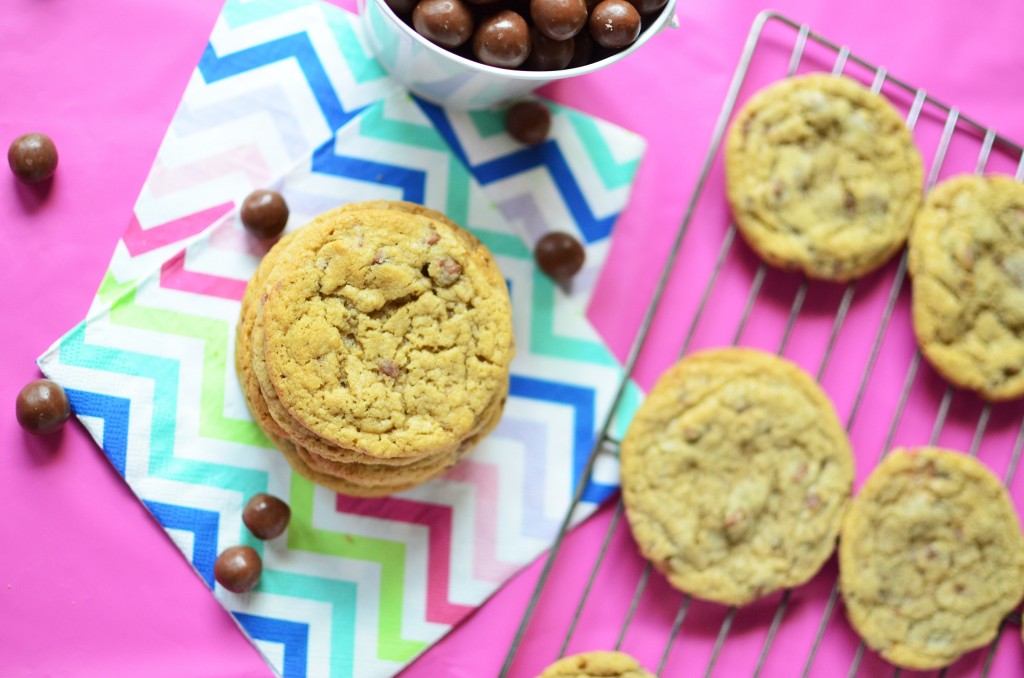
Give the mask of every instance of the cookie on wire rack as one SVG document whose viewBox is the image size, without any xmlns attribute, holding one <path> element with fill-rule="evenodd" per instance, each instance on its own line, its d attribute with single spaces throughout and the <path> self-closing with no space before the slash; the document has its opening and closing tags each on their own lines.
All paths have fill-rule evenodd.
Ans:
<svg viewBox="0 0 1024 678">
<path fill-rule="evenodd" d="M 642 668 L 637 660 L 627 654 L 621 652 L 601 651 L 593 651 L 563 658 L 546 668 L 538 678 L 658 678 Z"/>
<path fill-rule="evenodd" d="M 842 514 L 850 496 L 855 466 L 847 437 L 826 394 L 808 374 L 789 361 L 757 350 L 731 348 L 705 351 L 689 355 L 664 373 L 638 410 L 621 445 L 622 492 L 628 521 L 641 553 L 680 590 L 702 599 L 735 605 L 745 604 L 779 589 L 796 586 L 810 580 L 833 552 Z"/>
<path fill-rule="evenodd" d="M 1002 620 L 1024 598 L 1024 542 L 1020 522 L 1006 488 L 982 463 L 964 454 L 932 447 L 893 450 L 871 474 L 844 517 L 839 549 L 840 586 L 849 620 L 867 644 L 893 665 L 925 671 L 949 665 L 966 652 L 987 645 L 996 637 Z"/>
<path fill-rule="evenodd" d="M 887 100 L 848 77 L 815 74 L 790 78 L 760 90 L 738 113 L 727 137 L 725 155 L 727 193 L 736 225 L 748 244 L 766 261 L 783 269 L 803 271 L 810 278 L 844 282 L 868 274 L 885 264 L 903 245 L 922 197 L 923 164 L 910 132 L 899 113 Z"/>
<path fill-rule="evenodd" d="M 1001 401 L 1024 397 L 1024 185 L 1006 176 L 959 176 L 940 183 L 928 196 L 916 218 L 910 235 L 908 267 L 912 278 L 912 313 L 915 336 L 924 355 L 943 377 L 954 385 L 974 391 L 988 401 Z"/>
</svg>

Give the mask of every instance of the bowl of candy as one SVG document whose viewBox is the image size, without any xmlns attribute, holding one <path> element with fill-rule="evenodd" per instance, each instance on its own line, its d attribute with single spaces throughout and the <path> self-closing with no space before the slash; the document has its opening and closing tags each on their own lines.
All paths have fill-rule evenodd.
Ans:
<svg viewBox="0 0 1024 678">
<path fill-rule="evenodd" d="M 603 69 L 631 54 L 674 19 L 675 0 L 359 0 L 359 9 L 370 45 L 386 70 L 417 95 L 447 107 L 461 109 L 483 109 L 516 99 L 547 83 Z"/>
</svg>

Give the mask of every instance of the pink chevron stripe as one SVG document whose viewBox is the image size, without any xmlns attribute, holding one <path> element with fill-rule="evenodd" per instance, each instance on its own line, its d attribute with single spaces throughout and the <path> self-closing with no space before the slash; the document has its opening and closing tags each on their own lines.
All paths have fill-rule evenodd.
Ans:
<svg viewBox="0 0 1024 678">
<path fill-rule="evenodd" d="M 235 207 L 233 202 L 228 202 L 158 225 L 152 225 L 143 229 L 134 212 L 122 239 L 131 256 L 135 256 L 181 240 L 198 233 Z"/>
<path fill-rule="evenodd" d="M 522 565 L 501 561 L 497 556 L 498 501 L 482 501 L 475 502 L 474 530 L 474 559 L 473 568 L 474 576 L 480 580 L 502 583 L 518 570 Z M 464 460 L 442 476 L 445 480 L 465 483 L 475 485 L 476 496 L 482 498 L 499 498 L 498 466 L 474 460 Z"/>
<path fill-rule="evenodd" d="M 162 197 L 199 186 L 211 180 L 226 177 L 238 173 L 244 174 L 248 185 L 255 187 L 262 186 L 271 180 L 275 174 L 268 165 L 259 147 L 255 143 L 229 148 L 188 163 L 171 167 L 164 164 L 158 156 L 147 179 L 145 190 L 155 197 Z"/>
<path fill-rule="evenodd" d="M 452 532 L 452 507 L 443 506 L 392 497 L 381 499 L 367 500 L 337 495 L 336 511 L 357 515 L 422 525 L 429 529 L 427 562 L 428 578 L 426 613 L 427 620 L 436 623 L 455 624 L 475 608 L 450 602 L 448 598 L 450 565 L 449 561 Z"/>
<path fill-rule="evenodd" d="M 214 296 L 232 300 L 241 300 L 245 290 L 247 282 L 243 280 L 228 278 L 187 270 L 184 266 L 186 250 L 182 250 L 167 261 L 161 267 L 160 286 L 166 289 L 172 289 L 210 296 Z"/>
</svg>

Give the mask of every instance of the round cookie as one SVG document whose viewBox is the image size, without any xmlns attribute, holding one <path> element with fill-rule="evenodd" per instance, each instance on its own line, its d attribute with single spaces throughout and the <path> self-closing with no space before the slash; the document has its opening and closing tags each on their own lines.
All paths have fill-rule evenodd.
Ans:
<svg viewBox="0 0 1024 678">
<path fill-rule="evenodd" d="M 538 678 L 658 678 L 642 668 L 636 659 L 622 652 L 596 651 L 569 656 L 559 660 L 545 669 Z"/>
<path fill-rule="evenodd" d="M 854 464 L 849 442 L 826 394 L 807 373 L 788 361 L 756 350 L 732 348 L 697 352 L 678 362 L 662 375 L 634 417 L 621 446 L 622 491 L 629 525 L 641 552 L 677 588 L 695 597 L 740 606 L 779 589 L 800 585 L 813 577 L 832 552 L 854 478 Z"/>
<path fill-rule="evenodd" d="M 921 199 L 923 166 L 911 134 L 897 111 L 884 99 L 850 78 L 816 74 L 785 79 L 758 92 L 737 114 L 726 141 L 725 162 L 728 198 L 737 227 L 750 246 L 769 263 L 788 270 L 801 270 L 810 278 L 843 282 L 870 273 L 885 263 L 902 247 Z"/>
<path fill-rule="evenodd" d="M 296 452 L 307 466 L 314 471 L 342 479 L 363 487 L 390 486 L 399 483 L 423 483 L 442 475 L 468 454 L 482 438 L 486 436 L 498 423 L 503 412 L 504 396 L 494 402 L 487 410 L 480 430 L 469 437 L 454 451 L 432 456 L 410 464 L 402 466 L 368 463 L 349 463 L 332 461 L 296 445 Z"/>
<path fill-rule="evenodd" d="M 453 450 L 479 429 L 482 414 L 506 386 L 513 349 L 510 300 L 503 278 L 488 250 L 468 234 L 429 217 L 394 211 L 328 212 L 302 231 L 271 275 L 262 309 L 265 359 L 271 385 L 289 414 L 318 437 L 341 447 L 382 459 L 439 454 Z"/>
<path fill-rule="evenodd" d="M 282 252 L 290 242 L 295 233 L 284 235 L 265 253 L 247 286 L 241 302 L 239 321 L 236 331 L 235 352 L 235 366 L 246 402 L 254 419 L 265 432 L 269 431 L 279 437 L 287 436 L 285 432 L 272 417 L 262 396 L 252 363 L 252 336 L 256 315 L 257 304 L 266 280 Z"/>
<path fill-rule="evenodd" d="M 291 441 L 268 432 L 268 437 L 280 451 L 291 468 L 302 477 L 316 484 L 335 492 L 349 496 L 371 498 L 387 496 L 413 488 L 417 483 L 401 483 L 390 486 L 361 486 L 348 481 L 321 473 L 309 467 L 302 459 L 295 445 Z"/>
<path fill-rule="evenodd" d="M 888 661 L 906 668 L 925 670 L 947 666 L 964 653 L 987 644 L 996 637 L 1002 618 L 1018 605 L 1024 593 L 1024 537 L 1009 495 L 998 479 L 978 461 L 964 454 L 928 447 L 908 450 L 895 449 L 871 474 L 845 516 L 839 546 L 840 586 L 849 620 L 867 644 Z"/>
<path fill-rule="evenodd" d="M 922 353 L 945 379 L 957 386 L 975 391 L 984 399 L 997 402 L 1024 396 L 1024 185 L 1004 176 L 961 176 L 942 182 L 929 194 L 915 220 L 910 236 L 908 265 L 912 278 L 912 314 L 914 331 Z"/>
</svg>

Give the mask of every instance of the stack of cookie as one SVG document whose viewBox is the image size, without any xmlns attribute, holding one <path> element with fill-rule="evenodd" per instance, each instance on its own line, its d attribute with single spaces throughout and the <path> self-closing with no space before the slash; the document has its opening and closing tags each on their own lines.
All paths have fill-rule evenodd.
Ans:
<svg viewBox="0 0 1024 678">
<path fill-rule="evenodd" d="M 443 474 L 498 424 L 508 392 L 509 366 L 514 352 L 510 301 L 506 284 L 490 252 L 474 237 L 441 214 L 411 203 L 379 201 L 350 204 L 323 214 L 304 227 L 283 237 L 265 256 L 245 291 L 236 339 L 236 369 L 254 419 L 299 474 L 334 491 L 355 496 L 381 496 L 404 490 Z"/>
</svg>

